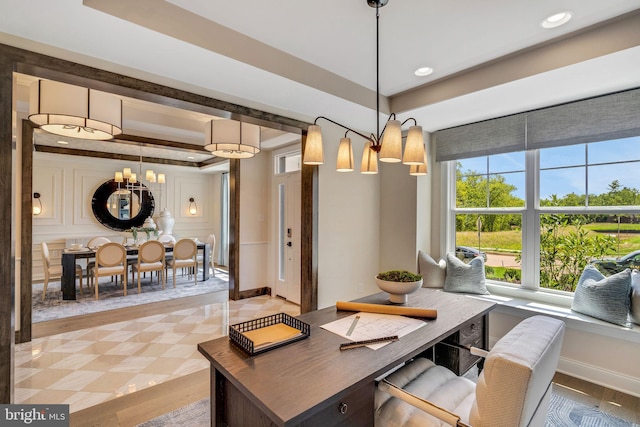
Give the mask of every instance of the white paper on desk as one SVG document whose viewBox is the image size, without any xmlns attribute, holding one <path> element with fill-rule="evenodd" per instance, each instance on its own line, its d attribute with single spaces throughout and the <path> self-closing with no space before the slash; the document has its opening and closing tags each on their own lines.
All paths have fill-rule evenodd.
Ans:
<svg viewBox="0 0 640 427">
<path fill-rule="evenodd" d="M 403 316 L 373 313 L 361 312 L 320 326 L 322 328 L 338 335 L 352 341 L 358 341 L 390 336 L 396 335 L 400 338 L 427 324 L 422 320 Z M 389 344 L 390 342 L 368 345 L 367 347 L 375 350 Z M 356 316 L 360 317 L 354 329 L 350 335 L 346 335 Z"/>
</svg>

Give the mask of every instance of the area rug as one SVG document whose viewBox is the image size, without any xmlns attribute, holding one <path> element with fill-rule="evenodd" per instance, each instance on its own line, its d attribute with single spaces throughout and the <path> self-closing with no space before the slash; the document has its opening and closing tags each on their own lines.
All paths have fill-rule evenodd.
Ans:
<svg viewBox="0 0 640 427">
<path fill-rule="evenodd" d="M 103 278 L 99 286 L 99 299 L 95 301 L 95 294 L 85 286 L 82 295 L 79 288 L 76 289 L 76 300 L 63 300 L 60 288 L 60 282 L 49 282 L 46 298 L 42 302 L 42 284 L 33 285 L 32 306 L 32 322 L 35 323 L 126 307 L 214 292 L 228 290 L 228 272 L 216 268 L 216 275 L 210 277 L 207 281 L 194 283 L 193 276 L 185 275 L 178 275 L 176 279 L 176 289 L 173 288 L 173 278 L 170 274 L 164 290 L 155 276 L 152 283 L 148 277 L 141 282 L 141 293 L 138 295 L 137 280 L 134 284 L 128 283 L 127 296 L 124 296 L 121 282 L 116 283 Z"/>
<path fill-rule="evenodd" d="M 169 426 L 188 427 L 208 427 L 211 425 L 210 420 L 210 400 L 206 398 L 180 408 L 138 425 L 137 427 L 165 427 Z"/>
<path fill-rule="evenodd" d="M 638 427 L 638 424 L 621 419 L 601 411 L 597 408 L 578 403 L 557 394 L 553 393 L 550 402 L 545 427 Z"/>
<path fill-rule="evenodd" d="M 602 412 L 596 408 L 587 406 L 573 401 L 557 394 L 553 393 L 551 398 L 545 427 L 640 427 L 638 424 L 623 420 Z M 210 426 L 210 402 L 207 398 L 162 415 L 139 425 L 136 427 L 157 427 L 172 426 L 177 427 Z"/>
</svg>

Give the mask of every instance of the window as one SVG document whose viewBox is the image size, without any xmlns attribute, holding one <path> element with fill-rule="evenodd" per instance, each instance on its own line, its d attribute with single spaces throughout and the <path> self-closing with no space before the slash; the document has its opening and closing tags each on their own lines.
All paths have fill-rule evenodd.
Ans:
<svg viewBox="0 0 640 427">
<path fill-rule="evenodd" d="M 275 173 L 276 175 L 299 171 L 301 170 L 301 164 L 302 157 L 301 152 L 298 150 L 293 152 L 281 154 L 274 156 L 275 164 Z"/>
<path fill-rule="evenodd" d="M 592 262 L 605 274 L 612 274 L 636 262 L 635 251 L 640 251 L 640 181 L 640 137 L 626 138 L 483 156 L 449 162 L 453 194 L 450 210 L 455 228 L 455 246 L 472 247 L 478 253 L 486 253 L 486 278 L 532 289 L 543 288 L 573 292 L 584 266 Z"/>
</svg>

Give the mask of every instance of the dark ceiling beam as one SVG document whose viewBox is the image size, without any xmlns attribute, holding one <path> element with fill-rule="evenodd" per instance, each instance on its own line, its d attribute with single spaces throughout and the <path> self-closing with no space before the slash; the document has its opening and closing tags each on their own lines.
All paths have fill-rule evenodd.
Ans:
<svg viewBox="0 0 640 427">
<path fill-rule="evenodd" d="M 35 151 L 39 152 L 88 157 L 137 162 L 141 160 L 140 156 L 120 154 L 116 153 L 94 151 L 69 148 L 56 147 L 34 144 Z M 169 165 L 192 167 L 200 167 L 202 164 L 198 162 L 193 162 L 151 157 L 142 157 L 142 162 L 147 163 Z"/>
<path fill-rule="evenodd" d="M 134 145 L 140 145 L 148 147 L 153 147 L 185 152 L 191 152 L 201 154 L 206 154 L 211 155 L 211 152 L 208 151 L 201 145 L 159 139 L 125 134 L 121 134 L 114 138 L 115 141 L 120 143 Z"/>
</svg>

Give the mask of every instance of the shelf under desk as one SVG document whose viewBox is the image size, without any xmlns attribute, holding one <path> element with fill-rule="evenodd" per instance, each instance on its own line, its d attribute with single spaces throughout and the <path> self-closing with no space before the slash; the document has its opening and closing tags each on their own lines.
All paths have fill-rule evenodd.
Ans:
<svg viewBox="0 0 640 427">
<path fill-rule="evenodd" d="M 408 306 L 435 309 L 439 312 L 436 320 L 427 320 L 425 326 L 376 351 L 365 347 L 340 352 L 339 346 L 345 339 L 319 327 L 323 324 L 354 314 L 331 307 L 297 316 L 311 325 L 311 337 L 257 356 L 249 356 L 224 337 L 198 344 L 198 350 L 211 362 L 211 426 L 238 425 L 267 426 L 286 426 L 373 425 L 373 397 L 375 389 L 375 379 L 404 362 L 425 352 L 437 343 L 457 332 L 472 320 L 483 327 L 482 336 L 487 344 L 486 318 L 494 303 L 432 289 L 422 288 L 409 296 Z M 388 304 L 388 294 L 380 293 L 357 300 L 366 303 Z"/>
</svg>

